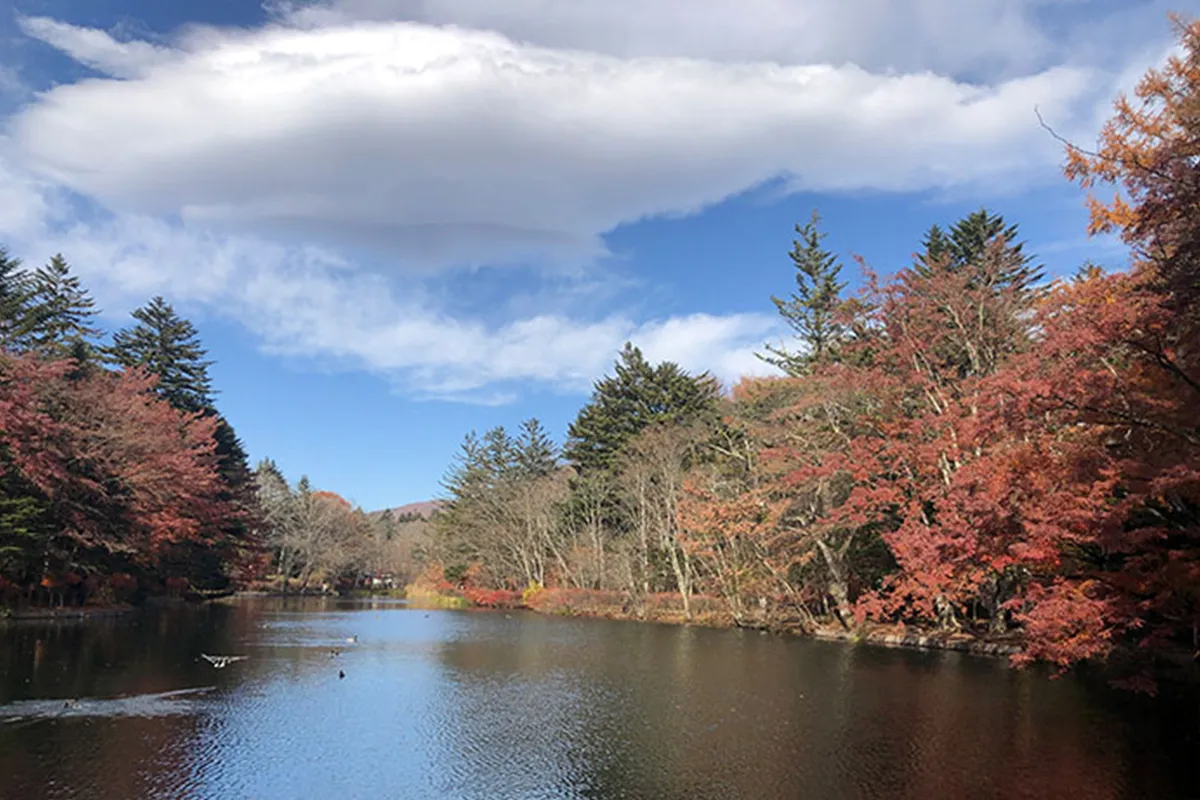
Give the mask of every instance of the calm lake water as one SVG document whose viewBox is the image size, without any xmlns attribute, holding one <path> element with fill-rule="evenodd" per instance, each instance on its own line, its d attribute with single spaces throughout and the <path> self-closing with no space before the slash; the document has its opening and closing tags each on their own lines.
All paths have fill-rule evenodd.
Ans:
<svg viewBox="0 0 1200 800">
<path fill-rule="evenodd" d="M 387 601 L 248 600 L 233 605 L 163 609 L 83 622 L 23 623 L 0 629 L 0 798 L 86 798 L 96 800 L 140 798 L 664 798 L 1136 798 L 1200 797 L 1198 713 L 1194 703 L 1133 698 L 1071 678 L 1054 680 L 983 658 L 804 641 L 752 633 L 486 612 L 424 611 Z M 249 655 L 249 659 L 218 670 L 198 658 L 201 653 Z"/>
</svg>

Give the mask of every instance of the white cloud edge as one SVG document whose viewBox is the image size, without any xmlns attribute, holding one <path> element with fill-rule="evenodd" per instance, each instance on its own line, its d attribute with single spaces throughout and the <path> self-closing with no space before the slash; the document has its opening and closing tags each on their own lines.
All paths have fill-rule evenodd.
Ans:
<svg viewBox="0 0 1200 800">
<path fill-rule="evenodd" d="M 62 251 L 98 299 L 107 319 L 123 324 L 127 311 L 159 293 L 173 302 L 231 318 L 255 335 L 263 353 L 310 362 L 331 358 L 341 370 L 358 369 L 383 377 L 404 395 L 415 398 L 489 404 L 512 401 L 517 395 L 511 387 L 531 383 L 564 393 L 586 394 L 594 380 L 609 369 L 624 341 L 631 340 L 655 360 L 674 360 L 693 372 L 709 370 L 726 382 L 758 369 L 752 353 L 775 330 L 776 320 L 764 314 L 693 314 L 638 322 L 619 314 L 588 322 L 551 314 L 528 316 L 495 327 L 447 316 L 423 304 L 398 302 L 384 276 L 352 269 L 336 254 L 313 247 L 287 247 L 252 237 L 213 236 L 205 230 L 138 215 L 102 215 L 99 222 L 53 225 L 65 212 L 46 188 L 23 180 L 0 161 L 0 208 L 9 208 L 8 216 L 0 212 L 0 231 L 11 236 L 12 251 L 34 264 Z M 41 213 L 13 215 L 21 207 Z"/>
<path fill-rule="evenodd" d="M 989 86 L 968 85 L 929 73 L 879 75 L 850 64 L 783 67 L 765 63 L 726 64 L 683 58 L 624 58 L 522 45 L 493 33 L 401 23 L 364 23 L 304 30 L 275 25 L 248 32 L 193 28 L 169 48 L 146 42 L 118 42 L 104 32 L 39 18 L 26 18 L 26 31 L 118 79 L 99 78 L 48 90 L 9 121 L 10 136 L 23 164 L 116 210 L 179 215 L 190 221 L 378 245 L 401 260 L 425 265 L 593 258 L 603 252 L 602 236 L 622 224 L 655 217 L 688 215 L 781 176 L 793 190 L 907 190 L 1029 180 L 1055 156 L 1031 115 L 1034 104 L 1073 113 L 1089 96 L 1097 75 L 1087 69 L 1059 66 Z"/>
<path fill-rule="evenodd" d="M 57 242 L 74 259 L 81 253 L 108 254 L 108 269 L 94 275 L 114 297 L 157 291 L 215 306 L 226 304 L 232 315 L 260 336 L 267 351 L 296 356 L 312 352 L 327 353 L 404 384 L 419 378 L 415 392 L 448 399 L 505 398 L 488 387 L 529 380 L 569 391 L 583 391 L 608 368 L 621 343 L 630 338 L 655 359 L 672 359 L 695 371 L 709 369 L 727 382 L 747 372 L 770 372 L 753 354 L 778 330 L 777 319 L 764 314 L 690 315 L 638 324 L 619 315 L 594 322 L 578 322 L 551 315 L 521 319 L 495 329 L 447 318 L 428 308 L 406 308 L 387 296 L 385 303 L 370 278 L 356 282 L 339 271 L 330 254 L 309 248 L 283 247 L 254 237 L 214 234 L 200 225 L 172 226 L 144 215 L 116 212 L 107 223 L 51 233 L 48 221 L 62 222 L 68 212 L 53 198 L 54 188 L 22 176 L 23 189 L 0 176 L 0 207 L 9 206 L 7 216 L 0 211 L 0 233 L 24 232 L 29 243 Z M 142 42 L 118 42 L 105 34 L 59 23 L 34 22 L 31 30 L 49 43 L 72 50 L 77 58 L 129 81 L 157 71 L 183 51 Z M 268 296 L 298 279 L 309 288 L 308 302 L 316 296 L 341 298 L 336 305 L 305 309 L 314 315 L 300 326 L 283 320 L 285 310 L 266 301 Z M 169 275 L 154 275 L 149 268 L 171 256 L 162 249 L 169 241 L 171 253 L 191 252 L 192 263 Z M 157 241 L 160 248 L 121 240 L 136 231 Z M 358 307 L 383 302 L 373 320 L 362 321 Z M 431 344 L 435 331 L 439 345 L 448 333 L 453 352 L 447 356 Z M 363 327 L 350 336 L 337 319 L 355 318 Z M 545 340 L 574 343 L 547 352 Z M 388 318 L 411 314 L 406 326 L 390 322 Z M 204 47 L 205 31 L 188 46 Z M 1082 83 L 1085 73 L 1060 72 Z M 398 357 L 392 343 L 399 341 L 406 356 Z M 23 195 L 30 204 L 4 202 Z"/>
</svg>

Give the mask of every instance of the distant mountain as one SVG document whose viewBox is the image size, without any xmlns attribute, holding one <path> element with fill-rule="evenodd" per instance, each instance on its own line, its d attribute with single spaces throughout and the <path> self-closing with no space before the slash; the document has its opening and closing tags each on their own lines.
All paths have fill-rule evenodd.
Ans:
<svg viewBox="0 0 1200 800">
<path fill-rule="evenodd" d="M 399 518 L 415 514 L 427 520 L 441 505 L 441 501 L 434 500 L 411 503 L 388 509 L 383 509 L 371 512 L 369 516 L 378 516 L 390 511 L 394 518 Z"/>
</svg>

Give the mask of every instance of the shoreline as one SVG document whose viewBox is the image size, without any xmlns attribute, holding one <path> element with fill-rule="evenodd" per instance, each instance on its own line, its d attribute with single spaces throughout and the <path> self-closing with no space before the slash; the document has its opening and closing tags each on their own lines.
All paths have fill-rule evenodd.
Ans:
<svg viewBox="0 0 1200 800">
<path fill-rule="evenodd" d="M 86 606 L 80 607 L 46 608 L 33 607 L 27 608 L 6 608 L 0 609 L 0 624 L 7 622 L 59 620 L 79 620 L 123 615 L 137 610 L 137 606 L 122 604 L 110 606 Z"/>
<path fill-rule="evenodd" d="M 959 652 L 977 656 L 1006 659 L 1021 652 L 1023 648 L 1017 643 L 990 641 L 961 633 L 943 634 L 931 631 L 914 630 L 898 631 L 891 627 L 846 630 L 834 624 L 809 630 L 793 625 L 739 625 L 732 618 L 720 620 L 712 619 L 685 620 L 674 615 L 641 617 L 624 614 L 593 614 L 583 613 L 564 615 L 549 613 L 548 616 L 567 616 L 579 618 L 603 618 L 617 621 L 687 626 L 731 630 L 736 629 L 757 630 L 772 635 L 856 645 L 915 650 Z M 525 606 L 524 610 L 542 614 L 546 613 Z"/>
<path fill-rule="evenodd" d="M 871 625 L 848 631 L 834 620 L 813 629 L 794 623 L 768 621 L 740 623 L 729 612 L 712 610 L 695 614 L 691 619 L 685 619 L 680 609 L 649 610 L 639 613 L 629 611 L 625 605 L 605 604 L 584 608 L 569 605 L 539 608 L 540 603 L 519 601 L 511 604 L 479 604 L 459 595 L 428 592 L 419 592 L 416 598 L 409 600 L 413 607 L 491 611 L 522 610 L 547 616 L 604 619 L 627 622 L 690 626 L 717 629 L 737 629 L 758 630 L 772 635 L 787 636 L 858 645 L 932 651 L 948 651 L 1006 660 L 1024 651 L 1018 635 L 1011 635 L 1001 638 L 984 638 L 960 631 L 950 632 L 879 625 Z"/>
<path fill-rule="evenodd" d="M 904 649 L 939 650 L 960 652 L 972 655 L 1007 659 L 1021 652 L 1023 648 L 1017 643 L 990 641 L 961 634 L 942 634 L 912 631 L 899 632 L 880 629 L 861 633 L 836 629 L 820 629 L 810 632 L 799 632 L 798 635 L 821 640 Z"/>
<path fill-rule="evenodd" d="M 406 598 L 413 608 L 488 611 L 521 610 L 545 616 L 603 619 L 626 622 L 731 629 L 759 630 L 768 634 L 851 644 L 905 649 L 953 651 L 973 655 L 1006 659 L 1022 651 L 1020 644 L 1014 641 L 991 641 L 961 633 L 941 633 L 923 630 L 898 630 L 891 626 L 847 631 L 834 623 L 809 630 L 795 624 L 740 624 L 728 613 L 706 613 L 687 620 L 678 612 L 635 614 L 618 607 L 604 607 L 591 610 L 573 608 L 556 610 L 542 609 L 523 603 L 507 606 L 491 606 L 471 603 L 467 598 L 456 595 L 422 593 L 414 598 Z M 0 623 L 30 621 L 74 621 L 119 616 L 136 611 L 138 606 L 122 605 L 92 607 L 0 609 Z M 174 601 L 192 603 L 227 602 L 241 598 L 275 598 L 354 597 L 332 593 L 260 591 L 246 590 L 209 598 Z M 405 597 L 400 591 L 379 592 L 378 596 Z M 357 596 L 376 596 L 372 593 Z"/>
</svg>

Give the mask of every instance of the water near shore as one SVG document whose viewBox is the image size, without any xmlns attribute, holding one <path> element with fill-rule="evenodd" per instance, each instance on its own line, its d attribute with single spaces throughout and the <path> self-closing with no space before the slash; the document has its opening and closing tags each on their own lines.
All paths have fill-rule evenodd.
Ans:
<svg viewBox="0 0 1200 800">
<path fill-rule="evenodd" d="M 0 628 L 0 798 L 423 798 L 941 798 L 1162 798 L 1195 796 L 1200 790 L 1192 764 L 1200 746 L 1195 703 L 1127 696 L 1071 677 L 1051 681 L 1040 671 L 1015 672 L 1000 661 L 952 652 L 897 650 L 722 630 L 511 613 L 412 609 L 390 599 L 246 598 L 232 603 L 164 608 L 80 621 L 29 621 Z M 199 654 L 247 654 L 250 659 L 215 670 Z"/>
</svg>

